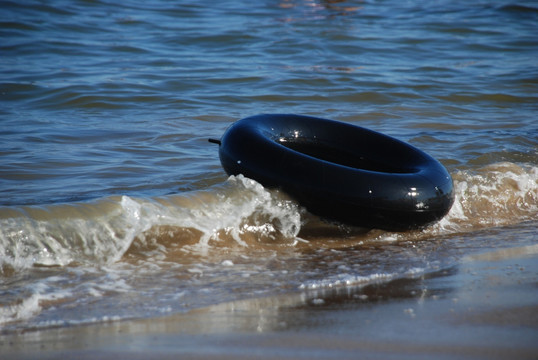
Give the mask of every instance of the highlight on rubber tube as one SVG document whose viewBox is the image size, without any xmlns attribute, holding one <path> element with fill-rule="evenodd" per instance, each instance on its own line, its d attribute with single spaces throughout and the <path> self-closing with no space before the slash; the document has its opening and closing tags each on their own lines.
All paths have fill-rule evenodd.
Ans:
<svg viewBox="0 0 538 360">
<path fill-rule="evenodd" d="M 347 123 L 314 117 L 288 114 L 263 114 L 242 119 L 232 124 L 219 140 L 209 140 L 218 144 L 221 164 L 228 175 L 242 174 L 270 188 L 279 188 L 294 198 L 311 213 L 326 219 L 360 227 L 399 231 L 421 228 L 439 220 L 447 214 L 454 201 L 453 183 L 450 175 L 443 165 L 429 155 L 407 143 L 374 131 Z"/>
</svg>

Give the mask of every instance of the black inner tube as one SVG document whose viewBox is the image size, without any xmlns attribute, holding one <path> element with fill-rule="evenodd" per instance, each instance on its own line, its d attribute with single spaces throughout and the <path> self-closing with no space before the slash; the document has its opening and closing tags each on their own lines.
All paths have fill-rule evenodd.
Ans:
<svg viewBox="0 0 538 360">
<path fill-rule="evenodd" d="M 227 129 L 220 142 L 219 153 L 222 166 L 229 175 L 241 174 L 271 188 L 278 188 L 286 192 L 312 213 L 321 217 L 357 226 L 398 231 L 422 227 L 440 219 L 449 211 L 454 199 L 452 179 L 446 169 L 435 159 L 413 146 L 383 134 L 347 123 L 312 117 L 289 114 L 263 114 L 239 120 Z"/>
</svg>

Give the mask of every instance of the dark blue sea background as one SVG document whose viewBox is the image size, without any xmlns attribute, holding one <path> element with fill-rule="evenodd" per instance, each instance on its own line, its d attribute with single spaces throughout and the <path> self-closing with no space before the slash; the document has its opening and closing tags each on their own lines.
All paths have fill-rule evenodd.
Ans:
<svg viewBox="0 0 538 360">
<path fill-rule="evenodd" d="M 244 0 L 212 1 L 0 0 L 0 330 L 13 331 L 171 315 L 230 301 L 285 294 L 304 294 L 305 299 L 323 297 L 323 291 L 337 287 L 352 290 L 370 283 L 425 276 L 457 265 L 464 257 L 498 248 L 524 248 L 536 251 L 538 219 L 538 5 L 532 1 L 398 1 Z M 456 198 L 451 211 L 442 221 L 422 230 L 399 233 L 359 229 L 319 221 L 284 194 L 241 176 L 229 178 L 220 166 L 217 146 L 206 139 L 219 138 L 235 120 L 262 113 L 292 113 L 335 119 L 379 131 L 415 145 L 441 161 L 453 176 Z"/>
</svg>

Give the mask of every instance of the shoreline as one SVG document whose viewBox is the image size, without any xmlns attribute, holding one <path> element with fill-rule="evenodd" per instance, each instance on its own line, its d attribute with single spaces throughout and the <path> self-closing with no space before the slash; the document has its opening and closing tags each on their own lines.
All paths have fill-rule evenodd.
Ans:
<svg viewBox="0 0 538 360">
<path fill-rule="evenodd" d="M 343 287 L 225 303 L 164 317 L 35 330 L 0 335 L 0 348 L 3 359 L 50 359 L 68 356 L 82 359 L 145 358 L 229 359 L 356 358 L 359 354 L 363 358 L 466 358 L 503 359 L 507 358 L 530 359 L 538 355 L 538 287 L 538 244 L 522 247 L 498 250 L 464 258 L 457 266 L 415 278 L 402 278 L 383 283 L 354 287 Z"/>
</svg>

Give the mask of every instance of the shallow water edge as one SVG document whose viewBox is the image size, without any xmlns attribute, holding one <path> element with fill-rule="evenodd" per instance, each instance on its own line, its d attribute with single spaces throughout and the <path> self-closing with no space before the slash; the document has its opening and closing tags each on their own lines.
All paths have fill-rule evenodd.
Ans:
<svg viewBox="0 0 538 360">
<path fill-rule="evenodd" d="M 0 346 L 6 359 L 29 359 L 39 353 L 41 358 L 54 358 L 60 354 L 80 358 L 96 356 L 106 359 L 119 356 L 137 359 L 149 356 L 223 359 L 232 357 L 269 359 L 275 356 L 282 358 L 337 358 L 375 357 L 409 359 L 433 357 L 447 359 L 465 358 L 478 359 L 533 358 L 538 349 L 534 340 L 538 324 L 536 299 L 536 278 L 538 249 L 535 244 L 516 248 L 495 250 L 464 258 L 458 265 L 429 274 L 360 286 L 328 289 L 224 303 L 172 316 L 132 321 L 115 321 L 85 326 L 53 328 L 0 336 Z"/>
</svg>

